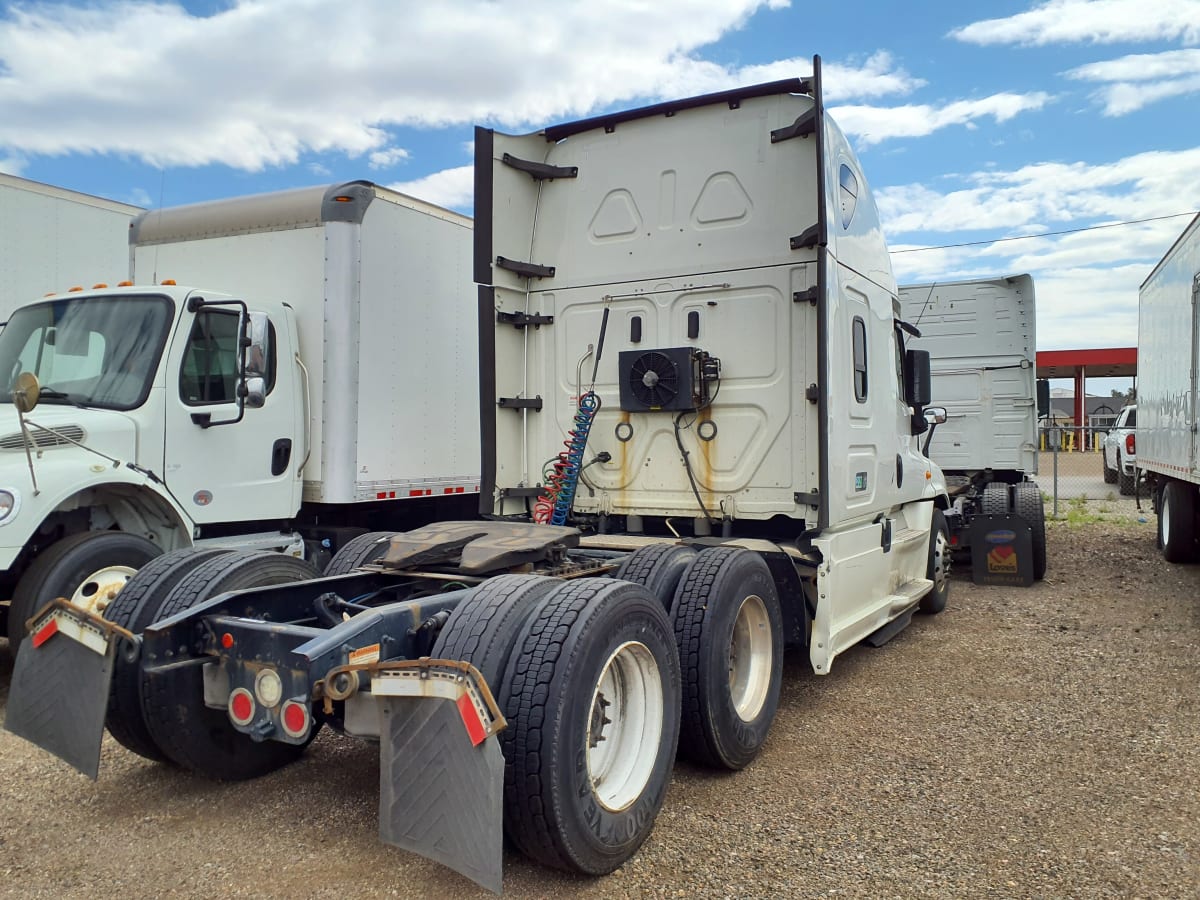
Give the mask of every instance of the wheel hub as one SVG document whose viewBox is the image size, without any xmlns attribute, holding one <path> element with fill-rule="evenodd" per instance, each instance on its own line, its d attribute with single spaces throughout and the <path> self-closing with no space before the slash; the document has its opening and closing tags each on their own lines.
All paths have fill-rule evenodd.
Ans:
<svg viewBox="0 0 1200 900">
<path fill-rule="evenodd" d="M 119 565 L 106 567 L 89 574 L 79 585 L 69 599 L 73 605 L 97 614 L 102 613 L 117 595 L 137 570 L 131 567 Z"/>
<path fill-rule="evenodd" d="M 771 681 L 773 652 L 770 621 L 763 601 L 758 595 L 750 595 L 743 600 L 734 622 L 729 651 L 729 688 L 735 712 L 742 721 L 749 722 L 756 718 L 765 704 Z"/>
</svg>

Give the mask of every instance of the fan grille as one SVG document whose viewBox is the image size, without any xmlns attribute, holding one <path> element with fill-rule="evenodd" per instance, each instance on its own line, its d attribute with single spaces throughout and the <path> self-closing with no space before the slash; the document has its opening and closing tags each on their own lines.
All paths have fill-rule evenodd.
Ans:
<svg viewBox="0 0 1200 900">
<path fill-rule="evenodd" d="M 676 364 L 665 354 L 654 351 L 640 355 L 629 368 L 630 388 L 635 398 L 648 407 L 655 408 L 669 406 L 679 393 L 679 374 Z"/>
</svg>

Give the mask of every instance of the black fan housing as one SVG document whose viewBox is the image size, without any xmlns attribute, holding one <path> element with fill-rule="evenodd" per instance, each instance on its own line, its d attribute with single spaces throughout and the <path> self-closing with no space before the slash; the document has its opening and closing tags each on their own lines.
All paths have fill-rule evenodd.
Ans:
<svg viewBox="0 0 1200 900">
<path fill-rule="evenodd" d="M 661 349 L 620 351 L 619 358 L 621 409 L 629 412 L 654 410 L 677 411 L 697 408 L 695 349 L 690 347 Z"/>
</svg>

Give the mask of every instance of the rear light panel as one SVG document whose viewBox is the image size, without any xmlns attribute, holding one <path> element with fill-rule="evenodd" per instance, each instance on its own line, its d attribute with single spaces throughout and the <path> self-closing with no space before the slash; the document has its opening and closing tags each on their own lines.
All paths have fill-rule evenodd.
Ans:
<svg viewBox="0 0 1200 900">
<path fill-rule="evenodd" d="M 228 705 L 228 714 L 231 721 L 236 725 L 242 727 L 247 725 L 253 720 L 256 710 L 256 706 L 253 695 L 246 688 L 238 688 L 230 693 Z"/>
<path fill-rule="evenodd" d="M 311 715 L 307 704 L 293 699 L 285 702 L 281 708 L 280 717 L 280 724 L 285 734 L 294 739 L 301 739 L 306 737 L 311 727 Z"/>
<path fill-rule="evenodd" d="M 1128 433 L 1125 438 L 1125 450 L 1128 455 L 1134 455 L 1135 451 L 1135 435 L 1132 433 Z"/>
</svg>

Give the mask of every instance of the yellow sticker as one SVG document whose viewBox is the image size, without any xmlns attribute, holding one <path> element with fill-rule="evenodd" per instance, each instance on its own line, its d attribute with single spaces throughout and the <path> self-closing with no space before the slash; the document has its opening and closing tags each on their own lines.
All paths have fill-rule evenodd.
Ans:
<svg viewBox="0 0 1200 900">
<path fill-rule="evenodd" d="M 349 654 L 348 661 L 350 665 L 363 665 L 378 662 L 380 658 L 380 644 L 376 643 L 351 651 Z"/>
</svg>

